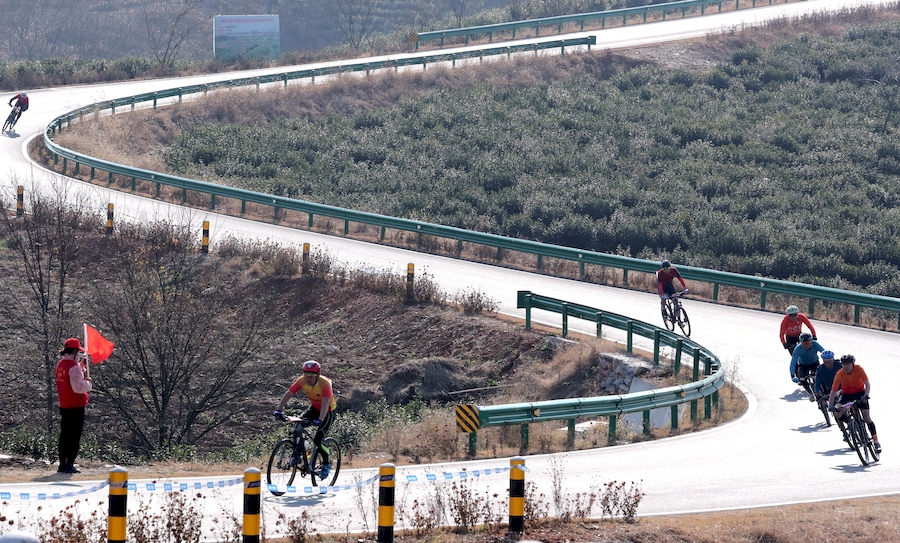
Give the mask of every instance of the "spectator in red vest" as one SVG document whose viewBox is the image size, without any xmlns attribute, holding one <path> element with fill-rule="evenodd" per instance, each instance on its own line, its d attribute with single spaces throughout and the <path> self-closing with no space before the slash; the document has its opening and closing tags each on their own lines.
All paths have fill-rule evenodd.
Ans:
<svg viewBox="0 0 900 543">
<path fill-rule="evenodd" d="M 70 338 L 65 341 L 64 348 L 59 351 L 62 357 L 56 368 L 55 377 L 59 400 L 61 419 L 61 427 L 58 444 L 59 463 L 58 472 L 72 474 L 81 473 L 74 463 L 79 451 L 85 416 L 85 408 L 88 402 L 88 393 L 92 388 L 92 381 L 88 372 L 87 366 L 84 360 L 78 360 L 78 353 L 85 351 L 77 338 Z"/>
</svg>

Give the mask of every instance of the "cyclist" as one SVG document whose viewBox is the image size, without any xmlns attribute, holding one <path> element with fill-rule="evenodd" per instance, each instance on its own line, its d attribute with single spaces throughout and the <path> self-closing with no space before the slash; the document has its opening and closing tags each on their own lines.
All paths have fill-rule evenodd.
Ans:
<svg viewBox="0 0 900 543">
<path fill-rule="evenodd" d="M 817 399 L 822 399 L 830 393 L 835 375 L 841 369 L 840 365 L 835 363 L 834 352 L 827 350 L 821 353 L 822 365 L 817 368 L 814 386 L 815 393 Z"/>
<path fill-rule="evenodd" d="M 804 389 L 807 393 L 810 401 L 815 401 L 815 396 L 813 391 L 806 382 L 800 380 L 804 377 L 811 374 L 815 377 L 819 363 L 819 353 L 826 350 L 816 341 L 812 339 L 812 335 L 808 333 L 802 333 L 799 338 L 801 343 L 795 347 L 790 364 L 790 371 L 793 383 L 801 383 Z"/>
<path fill-rule="evenodd" d="M 16 122 L 17 122 L 22 113 L 28 109 L 29 105 L 29 101 L 27 93 L 22 93 L 18 94 L 11 98 L 8 103 L 10 107 L 14 107 L 13 105 L 13 101 L 17 101 L 15 107 L 19 107 L 19 113 L 16 118 Z"/>
<path fill-rule="evenodd" d="M 661 269 L 656 272 L 658 292 L 661 300 L 661 309 L 664 321 L 667 317 L 665 305 L 667 299 L 675 293 L 674 280 L 677 278 L 680 282 L 683 290 L 681 292 L 685 295 L 688 291 L 685 282 L 676 268 L 672 266 L 669 260 L 663 260 L 661 263 Z"/>
<path fill-rule="evenodd" d="M 779 336 L 779 340 L 787 351 L 792 354 L 799 341 L 803 324 L 805 324 L 812 335 L 813 340 L 817 340 L 815 330 L 812 324 L 805 314 L 801 313 L 799 309 L 796 305 L 792 305 L 786 308 L 786 314 L 781 323 Z"/>
<path fill-rule="evenodd" d="M 875 451 L 880 454 L 882 449 L 878 439 L 875 425 L 871 418 L 868 400 L 871 388 L 870 382 L 863 368 L 855 364 L 855 356 L 847 354 L 840 358 L 842 371 L 837 372 L 834 379 L 829 397 L 829 410 L 835 412 L 835 419 L 846 424 L 847 420 L 845 411 L 835 407 L 835 397 L 840 390 L 842 402 L 860 400 L 859 408 L 873 438 Z"/>
<path fill-rule="evenodd" d="M 280 401 L 274 413 L 275 418 L 283 418 L 282 410 L 294 395 L 301 390 L 305 393 L 311 404 L 301 416 L 304 425 L 315 425 L 317 429 L 314 439 L 315 446 L 323 452 L 324 463 L 321 474 L 322 479 L 327 477 L 333 467 L 327 449 L 321 449 L 322 441 L 330 428 L 334 418 L 334 410 L 336 406 L 331 380 L 321 375 L 321 366 L 317 361 L 310 360 L 303 363 L 302 368 L 302 374 L 288 389 Z"/>
</svg>

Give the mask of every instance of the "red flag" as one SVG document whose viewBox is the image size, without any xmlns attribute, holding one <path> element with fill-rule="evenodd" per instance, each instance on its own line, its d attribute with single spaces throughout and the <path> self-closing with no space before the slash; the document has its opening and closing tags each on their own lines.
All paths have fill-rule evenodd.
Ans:
<svg viewBox="0 0 900 543">
<path fill-rule="evenodd" d="M 90 356 L 92 361 L 96 365 L 106 360 L 112 354 L 114 347 L 114 343 L 106 340 L 96 329 L 84 323 L 85 337 L 85 343 L 84 345 L 86 354 Z"/>
</svg>

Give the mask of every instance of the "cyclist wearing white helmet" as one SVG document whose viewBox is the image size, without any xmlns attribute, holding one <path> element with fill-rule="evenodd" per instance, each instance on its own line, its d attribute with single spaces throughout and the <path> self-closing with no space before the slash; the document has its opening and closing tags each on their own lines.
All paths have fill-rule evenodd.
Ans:
<svg viewBox="0 0 900 543">
<path fill-rule="evenodd" d="M 799 342 L 799 337 L 802 332 L 802 328 L 805 323 L 810 332 L 813 340 L 817 339 L 814 327 L 806 315 L 800 312 L 799 308 L 795 305 L 791 305 L 786 310 L 786 314 L 781 323 L 779 336 L 779 340 L 785 349 L 792 353 Z"/>
<path fill-rule="evenodd" d="M 661 269 L 656 272 L 658 291 L 660 298 L 661 308 L 664 320 L 666 319 L 665 302 L 669 297 L 675 294 L 674 279 L 678 278 L 682 287 L 682 293 L 688 292 L 685 282 L 676 268 L 672 266 L 669 260 L 663 260 L 661 263 Z"/>
<path fill-rule="evenodd" d="M 284 417 L 282 411 L 285 406 L 296 393 L 302 390 L 310 401 L 311 405 L 301 416 L 306 425 L 315 425 L 318 429 L 314 438 L 315 446 L 319 448 L 334 419 L 334 410 L 337 404 L 335 399 L 331 380 L 321 375 L 321 366 L 317 361 L 310 360 L 303 363 L 302 368 L 302 374 L 287 390 L 277 406 L 274 416 L 280 419 Z M 324 479 L 332 469 L 327 450 L 323 449 L 325 463 L 321 476 Z"/>
<path fill-rule="evenodd" d="M 829 409 L 835 413 L 835 419 L 842 423 L 847 423 L 845 410 L 835 409 L 835 403 L 837 394 L 840 390 L 842 403 L 859 400 L 859 408 L 871 434 L 876 452 L 880 454 L 882 449 L 878 439 L 875 425 L 870 414 L 869 397 L 871 389 L 871 385 L 866 373 L 861 366 L 856 365 L 854 355 L 845 355 L 840 358 L 842 372 L 838 371 L 835 376 L 828 401 Z"/>
</svg>

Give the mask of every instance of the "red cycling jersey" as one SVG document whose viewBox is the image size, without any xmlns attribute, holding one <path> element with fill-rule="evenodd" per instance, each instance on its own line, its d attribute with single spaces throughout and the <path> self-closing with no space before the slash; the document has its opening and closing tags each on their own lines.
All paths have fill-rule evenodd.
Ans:
<svg viewBox="0 0 900 543">
<path fill-rule="evenodd" d="M 17 101 L 16 105 L 21 107 L 21 111 L 23 112 L 27 110 L 29 106 L 29 98 L 26 96 L 23 97 L 21 94 L 17 94 L 17 95 L 10 99 L 9 104 L 11 107 L 13 101 Z"/>
<path fill-rule="evenodd" d="M 811 334 L 815 337 L 816 333 L 814 327 L 807 317 L 802 313 L 798 313 L 796 322 L 792 320 L 790 315 L 786 315 L 783 319 L 780 327 L 779 340 L 781 343 L 785 343 L 788 336 L 796 338 L 801 335 L 802 329 L 802 325 L 805 324 L 809 329 Z"/>
<path fill-rule="evenodd" d="M 668 268 L 664 268 L 657 271 L 658 291 L 661 297 L 665 292 L 665 287 L 672 284 L 674 279 L 677 278 L 680 282 L 683 289 L 687 289 L 685 282 L 678 271 L 673 265 Z"/>
</svg>

